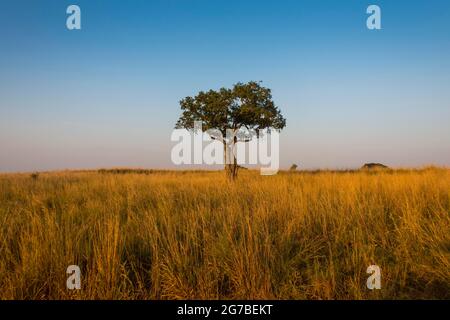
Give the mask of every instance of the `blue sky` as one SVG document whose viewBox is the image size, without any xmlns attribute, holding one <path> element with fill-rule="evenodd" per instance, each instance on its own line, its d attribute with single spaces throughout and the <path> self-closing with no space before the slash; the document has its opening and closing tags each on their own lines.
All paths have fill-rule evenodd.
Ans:
<svg viewBox="0 0 450 320">
<path fill-rule="evenodd" d="M 355 168 L 366 162 L 380 162 L 393 166 L 450 165 L 450 2 L 446 0 L 394 1 L 327 0 L 289 1 L 240 0 L 116 1 L 87 0 L 73 1 L 43 1 L 2 0 L 0 14 L 0 171 L 24 171 L 125 166 L 170 168 L 171 132 L 180 112 L 178 101 L 201 90 L 229 87 L 239 81 L 260 80 L 273 90 L 273 98 L 287 119 L 287 126 L 281 135 L 281 166 L 288 167 L 295 162 L 302 168 Z M 71 4 L 79 4 L 82 14 L 82 30 L 70 31 L 66 29 L 66 7 Z M 371 4 L 380 5 L 382 13 L 382 30 L 371 31 L 366 28 L 366 8 Z"/>
</svg>

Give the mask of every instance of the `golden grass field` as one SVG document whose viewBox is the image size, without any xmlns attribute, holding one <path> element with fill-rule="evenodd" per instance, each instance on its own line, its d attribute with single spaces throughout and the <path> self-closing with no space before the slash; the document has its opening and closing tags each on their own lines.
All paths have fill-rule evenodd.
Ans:
<svg viewBox="0 0 450 320">
<path fill-rule="evenodd" d="M 29 174 L 0 174 L 0 299 L 413 299 L 450 298 L 450 170 L 432 168 L 420 170 L 341 172 L 282 172 L 275 176 L 260 176 L 257 171 L 242 171 L 234 184 L 227 181 L 223 172 L 164 172 L 116 174 L 112 172 L 74 172 L 44 173 L 32 178 Z M 70 291 L 66 287 L 66 269 L 70 264 L 80 265 L 82 289 Z M 382 274 L 382 290 L 368 290 L 366 268 L 373 264 L 380 266 Z"/>
</svg>

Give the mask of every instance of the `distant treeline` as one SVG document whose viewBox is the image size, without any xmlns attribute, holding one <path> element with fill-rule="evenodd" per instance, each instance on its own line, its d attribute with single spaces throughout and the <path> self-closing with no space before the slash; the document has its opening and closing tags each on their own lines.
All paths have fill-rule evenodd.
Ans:
<svg viewBox="0 0 450 320">
<path fill-rule="evenodd" d="M 391 174 L 404 173 L 408 173 L 420 171 L 426 172 L 427 171 L 433 171 L 440 170 L 445 171 L 449 169 L 444 168 L 429 166 L 431 167 L 426 167 L 414 169 L 404 168 L 383 168 L 369 169 L 365 168 L 357 169 L 339 169 L 335 170 L 329 169 L 305 170 L 298 170 L 294 171 L 290 170 L 280 170 L 278 174 L 322 174 L 326 173 L 347 174 L 365 172 L 368 174 L 377 174 L 381 172 Z M 181 174 L 186 173 L 193 173 L 197 172 L 199 173 L 218 172 L 213 170 L 168 170 L 146 169 L 120 168 L 114 168 L 110 169 L 100 169 L 96 171 L 101 174 L 136 174 L 145 175 L 167 173 L 177 173 Z M 241 168 L 250 172 L 259 171 L 255 169 Z"/>
<path fill-rule="evenodd" d="M 121 168 L 118 168 L 114 169 L 100 169 L 99 168 L 98 173 L 105 174 L 143 174 L 148 175 L 157 172 L 156 170 L 150 169 L 137 169 Z"/>
<path fill-rule="evenodd" d="M 181 174 L 188 173 L 193 173 L 197 172 L 201 173 L 214 172 L 216 171 L 204 170 L 166 170 L 146 169 L 142 169 L 120 168 L 114 168 L 112 169 L 101 169 L 97 170 L 98 173 L 103 174 L 136 174 L 145 175 L 167 173 L 177 173 Z"/>
</svg>

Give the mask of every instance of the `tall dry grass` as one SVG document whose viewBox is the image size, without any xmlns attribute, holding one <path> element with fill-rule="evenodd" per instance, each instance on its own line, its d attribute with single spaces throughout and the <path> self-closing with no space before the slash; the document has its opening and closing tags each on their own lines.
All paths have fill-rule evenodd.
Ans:
<svg viewBox="0 0 450 320">
<path fill-rule="evenodd" d="M 0 175 L 0 299 L 184 299 L 361 299 L 450 298 L 450 171 L 441 168 L 415 171 L 357 172 L 282 173 L 271 177 L 260 177 L 257 172 L 243 171 L 237 183 L 228 183 L 222 172 L 153 172 L 147 175 L 83 172 L 42 174 L 33 178 L 28 175 Z M 66 290 L 66 268 L 71 264 L 79 265 L 82 272 L 82 290 Z M 367 267 L 373 264 L 380 266 L 382 273 L 382 289 L 371 291 L 366 288 Z"/>
</svg>

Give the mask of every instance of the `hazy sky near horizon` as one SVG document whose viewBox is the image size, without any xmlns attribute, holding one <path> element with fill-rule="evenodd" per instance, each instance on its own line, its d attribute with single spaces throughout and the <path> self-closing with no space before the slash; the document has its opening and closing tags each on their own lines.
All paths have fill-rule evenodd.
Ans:
<svg viewBox="0 0 450 320">
<path fill-rule="evenodd" d="M 170 135 L 180 114 L 179 100 L 200 90 L 215 89 L 241 81 L 260 80 L 272 90 L 274 100 L 288 121 L 281 135 L 281 167 L 296 163 L 302 168 L 355 168 L 366 162 L 379 162 L 392 166 L 450 165 L 450 0 L 389 1 L 331 0 L 286 1 L 242 0 L 164 0 L 103 1 L 97 0 L 49 1 L 2 0 L 0 11 L 0 172 L 110 167 L 137 167 L 172 168 Z M 366 28 L 366 8 L 371 4 L 380 5 L 382 12 L 382 30 L 371 31 Z M 66 29 L 66 7 L 74 3 L 81 7 L 82 30 L 70 31 Z"/>
</svg>

